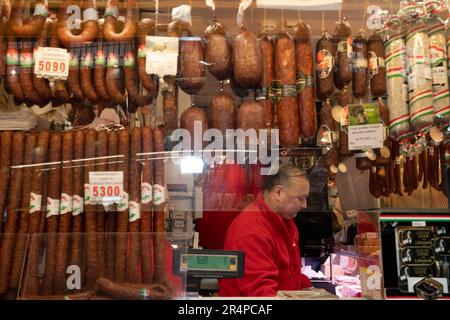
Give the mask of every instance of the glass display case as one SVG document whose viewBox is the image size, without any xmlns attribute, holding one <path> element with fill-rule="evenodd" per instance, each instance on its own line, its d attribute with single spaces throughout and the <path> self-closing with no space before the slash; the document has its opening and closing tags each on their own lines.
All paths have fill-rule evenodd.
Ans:
<svg viewBox="0 0 450 320">
<path fill-rule="evenodd" d="M 23 246 L 22 257 L 15 257 L 11 275 L 2 275 L 3 282 L 7 283 L 9 288 L 7 298 L 23 300 L 106 300 L 110 299 L 153 300 L 183 299 L 186 295 L 186 273 L 173 273 L 172 263 L 175 251 L 181 254 L 187 252 L 187 239 L 181 240 L 178 234 L 174 239 L 173 234 L 141 233 L 60 233 L 56 234 L 12 235 L 16 245 L 16 253 L 18 244 Z"/>
</svg>

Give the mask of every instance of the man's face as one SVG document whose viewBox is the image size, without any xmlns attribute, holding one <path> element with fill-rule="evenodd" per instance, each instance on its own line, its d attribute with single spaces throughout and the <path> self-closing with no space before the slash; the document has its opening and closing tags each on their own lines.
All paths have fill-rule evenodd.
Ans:
<svg viewBox="0 0 450 320">
<path fill-rule="evenodd" d="M 307 179 L 303 177 L 290 177 L 290 183 L 286 186 L 281 185 L 274 188 L 273 192 L 275 192 L 275 197 L 277 201 L 277 213 L 284 219 L 288 219 L 295 218 L 297 214 L 301 209 L 305 209 L 307 205 L 307 196 L 309 195 L 309 191 L 310 187 Z"/>
</svg>

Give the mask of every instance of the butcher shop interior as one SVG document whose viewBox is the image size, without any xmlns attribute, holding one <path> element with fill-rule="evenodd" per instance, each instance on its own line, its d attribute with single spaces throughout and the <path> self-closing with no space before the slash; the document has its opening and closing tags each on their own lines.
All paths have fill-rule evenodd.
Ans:
<svg viewBox="0 0 450 320">
<path fill-rule="evenodd" d="M 150 300 L 247 298 L 287 300 L 321 300 L 450 299 L 450 204 L 448 200 L 450 172 L 450 0 L 441 0 L 105 0 L 0 0 L 0 300 Z"/>
</svg>

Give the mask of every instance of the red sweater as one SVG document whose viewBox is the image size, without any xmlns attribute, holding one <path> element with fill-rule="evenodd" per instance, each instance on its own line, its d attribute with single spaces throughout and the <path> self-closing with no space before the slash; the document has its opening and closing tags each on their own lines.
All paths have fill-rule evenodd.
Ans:
<svg viewBox="0 0 450 320">
<path fill-rule="evenodd" d="M 256 200 L 252 203 L 237 216 L 228 229 L 224 247 L 225 250 L 239 250 L 245 252 L 245 269 L 243 278 L 231 279 L 220 279 L 219 284 L 219 296 L 275 296 L 278 290 L 299 290 L 311 286 L 309 279 L 301 273 L 300 253 L 298 246 L 298 231 L 293 219 L 285 220 L 271 210 L 265 202 L 260 193 Z"/>
</svg>

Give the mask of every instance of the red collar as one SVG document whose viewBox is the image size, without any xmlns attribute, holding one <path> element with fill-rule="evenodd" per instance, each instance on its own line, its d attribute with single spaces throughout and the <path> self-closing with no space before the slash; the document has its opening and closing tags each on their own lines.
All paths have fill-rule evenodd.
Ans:
<svg viewBox="0 0 450 320">
<path fill-rule="evenodd" d="M 264 199 L 262 192 L 261 192 L 257 195 L 256 202 L 261 212 L 267 213 L 270 218 L 274 222 L 279 224 L 280 228 L 284 229 L 288 228 L 289 230 L 289 226 L 292 222 L 293 224 L 293 219 L 289 219 L 289 220 L 284 219 L 277 213 L 272 210 L 268 205 Z"/>
</svg>

